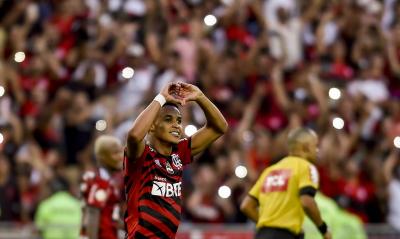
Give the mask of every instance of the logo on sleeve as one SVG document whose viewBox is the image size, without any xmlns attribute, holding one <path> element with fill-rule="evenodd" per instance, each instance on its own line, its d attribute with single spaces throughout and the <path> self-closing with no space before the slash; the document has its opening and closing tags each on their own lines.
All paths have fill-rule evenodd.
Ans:
<svg viewBox="0 0 400 239">
<path fill-rule="evenodd" d="M 315 166 L 311 165 L 309 167 L 311 180 L 314 184 L 318 185 L 319 183 L 319 175 L 318 171 Z"/>
</svg>

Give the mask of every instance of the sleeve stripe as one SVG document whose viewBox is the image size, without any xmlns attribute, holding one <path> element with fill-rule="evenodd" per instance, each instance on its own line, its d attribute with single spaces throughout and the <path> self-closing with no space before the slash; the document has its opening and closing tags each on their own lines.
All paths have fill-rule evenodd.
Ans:
<svg viewBox="0 0 400 239">
<path fill-rule="evenodd" d="M 303 195 L 308 195 L 314 197 L 316 194 L 317 193 L 317 189 L 313 188 L 315 187 L 310 186 L 306 186 L 300 189 L 300 196 Z"/>
</svg>

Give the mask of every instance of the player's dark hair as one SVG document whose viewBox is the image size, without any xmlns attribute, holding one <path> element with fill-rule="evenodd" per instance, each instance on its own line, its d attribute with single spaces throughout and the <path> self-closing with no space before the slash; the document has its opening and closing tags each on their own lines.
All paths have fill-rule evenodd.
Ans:
<svg viewBox="0 0 400 239">
<path fill-rule="evenodd" d="M 169 102 L 166 103 L 162 106 L 165 107 L 169 106 L 177 108 L 179 110 L 180 110 L 180 106 L 177 104 Z"/>
</svg>

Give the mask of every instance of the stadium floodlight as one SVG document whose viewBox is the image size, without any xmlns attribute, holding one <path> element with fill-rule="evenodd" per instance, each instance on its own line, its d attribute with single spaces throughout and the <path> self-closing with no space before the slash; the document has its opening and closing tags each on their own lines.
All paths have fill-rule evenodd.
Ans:
<svg viewBox="0 0 400 239">
<path fill-rule="evenodd" d="M 97 121 L 95 126 L 96 130 L 101 131 L 102 131 L 106 130 L 107 126 L 107 122 L 104 120 L 99 120 Z"/>
<path fill-rule="evenodd" d="M 5 88 L 2 86 L 0 86 L 0 97 L 2 97 L 5 93 Z"/>
<path fill-rule="evenodd" d="M 130 67 L 125 67 L 122 71 L 122 77 L 125 79 L 131 79 L 133 77 L 134 73 L 134 69 Z"/>
<path fill-rule="evenodd" d="M 0 133 L 0 144 L 2 144 L 4 140 L 4 137 L 2 133 Z"/>
<path fill-rule="evenodd" d="M 339 100 L 341 97 L 341 93 L 340 89 L 339 89 L 335 87 L 329 89 L 329 93 L 328 93 L 330 98 L 333 100 Z"/>
<path fill-rule="evenodd" d="M 345 124 L 343 119 L 339 117 L 335 117 L 332 121 L 332 124 L 334 128 L 339 130 L 342 129 L 343 129 L 344 125 Z"/>
<path fill-rule="evenodd" d="M 25 57 L 25 53 L 23 52 L 16 52 L 14 56 L 14 60 L 15 62 L 20 63 L 24 61 L 26 56 Z"/>
<path fill-rule="evenodd" d="M 395 137 L 393 142 L 395 147 L 399 149 L 400 149 L 400 136 L 396 136 L 398 137 Z"/>
<path fill-rule="evenodd" d="M 230 187 L 229 187 L 225 185 L 224 185 L 220 187 L 218 191 L 218 195 L 222 198 L 226 199 L 230 197 L 231 195 L 231 191 Z"/>
<path fill-rule="evenodd" d="M 246 167 L 245 167 L 241 165 L 240 165 L 236 167 L 235 171 L 235 175 L 239 178 L 244 178 L 246 177 L 248 172 Z"/>
<path fill-rule="evenodd" d="M 210 27 L 214 26 L 217 22 L 217 18 L 213 15 L 210 14 L 204 17 L 204 21 L 205 25 L 209 26 Z"/>
<path fill-rule="evenodd" d="M 187 125 L 184 130 L 186 136 L 190 137 L 191 136 L 197 132 L 197 127 L 193 125 Z"/>
</svg>

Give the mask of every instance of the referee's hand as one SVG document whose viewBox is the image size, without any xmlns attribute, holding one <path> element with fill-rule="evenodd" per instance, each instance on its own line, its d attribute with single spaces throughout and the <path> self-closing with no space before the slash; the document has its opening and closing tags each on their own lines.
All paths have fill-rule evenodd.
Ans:
<svg viewBox="0 0 400 239">
<path fill-rule="evenodd" d="M 329 231 L 325 233 L 323 238 L 326 239 L 332 239 L 332 236 L 330 232 Z"/>
</svg>

